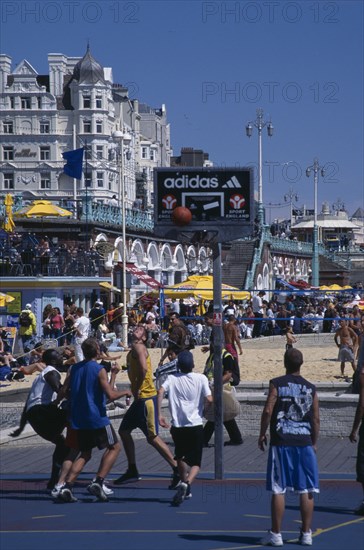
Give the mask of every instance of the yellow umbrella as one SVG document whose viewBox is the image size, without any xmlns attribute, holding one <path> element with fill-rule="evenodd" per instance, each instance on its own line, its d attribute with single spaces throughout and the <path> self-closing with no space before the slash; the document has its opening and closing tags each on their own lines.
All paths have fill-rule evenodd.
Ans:
<svg viewBox="0 0 364 550">
<path fill-rule="evenodd" d="M 12 232 L 15 228 L 15 224 L 13 220 L 13 215 L 12 211 L 13 199 L 11 195 L 7 194 L 5 197 L 4 201 L 5 209 L 5 218 L 4 222 L 2 226 L 4 230 L 8 232 Z"/>
<path fill-rule="evenodd" d="M 343 286 L 342 288 L 341 286 L 337 284 L 333 284 L 329 286 L 329 289 L 332 290 L 343 290 Z"/>
<path fill-rule="evenodd" d="M 58 206 L 47 200 L 35 200 L 31 205 L 27 206 L 16 212 L 15 216 L 20 217 L 71 217 L 73 216 L 72 212 Z"/>
<path fill-rule="evenodd" d="M 9 303 L 15 300 L 16 299 L 12 296 L 2 293 L 0 293 L 0 307 L 4 307 Z"/>
<path fill-rule="evenodd" d="M 198 299 L 211 300 L 213 299 L 213 277 L 210 275 L 192 275 L 182 282 L 164 289 L 164 294 L 166 298 L 184 298 L 193 297 Z M 222 300 L 242 300 L 250 298 L 250 293 L 246 291 L 242 291 L 235 287 L 226 284 L 222 284 Z M 147 295 L 155 296 L 159 295 L 159 291 L 153 291 Z"/>
</svg>

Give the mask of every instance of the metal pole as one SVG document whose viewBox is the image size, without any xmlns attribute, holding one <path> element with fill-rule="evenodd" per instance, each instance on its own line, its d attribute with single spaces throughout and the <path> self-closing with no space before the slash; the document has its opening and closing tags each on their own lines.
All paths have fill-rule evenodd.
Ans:
<svg viewBox="0 0 364 550">
<path fill-rule="evenodd" d="M 121 199 L 122 221 L 122 235 L 123 243 L 122 266 L 122 280 L 123 288 L 122 297 L 123 301 L 122 318 L 122 342 L 125 347 L 129 346 L 128 345 L 128 326 L 127 303 L 126 280 L 126 230 L 125 207 L 125 188 L 124 173 L 123 166 L 124 168 L 123 147 L 123 138 L 121 139 L 120 156 L 120 167 L 121 189 Z"/>
<path fill-rule="evenodd" d="M 263 111 L 259 108 L 257 111 L 257 117 L 258 139 L 258 204 L 258 214 L 259 220 L 262 225 L 264 221 L 263 218 L 264 214 L 263 213 L 263 192 L 262 169 L 262 133 L 263 123 L 262 125 Z"/>
<path fill-rule="evenodd" d="M 73 214 L 73 218 L 77 219 L 77 179 L 73 177 L 73 207 L 74 211 Z M 76 126 L 77 125 L 73 124 L 73 148 L 75 151 L 76 147 Z"/>
<path fill-rule="evenodd" d="M 223 342 L 222 321 L 222 297 L 221 252 L 221 243 L 217 243 L 213 245 L 213 310 L 214 318 L 213 333 L 214 369 L 214 412 L 215 434 L 215 479 L 223 479 L 223 415 L 222 392 L 222 347 Z"/>
<path fill-rule="evenodd" d="M 314 163 L 314 216 L 313 239 L 313 257 L 312 280 L 313 286 L 318 287 L 319 285 L 319 265 L 318 242 L 318 237 L 317 214 L 317 196 L 318 178 L 318 174 L 319 166 L 318 159 L 314 158 Z"/>
</svg>

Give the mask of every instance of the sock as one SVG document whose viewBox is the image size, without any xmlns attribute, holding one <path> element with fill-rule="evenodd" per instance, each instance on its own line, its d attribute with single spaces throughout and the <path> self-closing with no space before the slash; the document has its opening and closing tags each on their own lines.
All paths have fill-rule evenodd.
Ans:
<svg viewBox="0 0 364 550">
<path fill-rule="evenodd" d="M 128 469 L 129 471 L 133 472 L 137 472 L 137 468 L 135 463 L 131 464 L 129 464 Z"/>
<path fill-rule="evenodd" d="M 101 487 L 103 484 L 104 480 L 105 479 L 99 476 L 97 476 L 95 480 L 95 483 L 99 484 Z"/>
</svg>

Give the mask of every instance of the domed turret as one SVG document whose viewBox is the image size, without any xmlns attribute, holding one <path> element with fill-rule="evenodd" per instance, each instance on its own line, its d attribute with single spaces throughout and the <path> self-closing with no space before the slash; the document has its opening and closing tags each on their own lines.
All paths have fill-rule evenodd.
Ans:
<svg viewBox="0 0 364 550">
<path fill-rule="evenodd" d="M 87 51 L 83 58 L 78 62 L 74 68 L 73 75 L 73 79 L 79 82 L 79 84 L 84 83 L 96 84 L 100 80 L 103 84 L 105 82 L 104 77 L 104 72 L 102 67 L 93 57 L 90 51 L 89 45 L 87 47 Z"/>
</svg>

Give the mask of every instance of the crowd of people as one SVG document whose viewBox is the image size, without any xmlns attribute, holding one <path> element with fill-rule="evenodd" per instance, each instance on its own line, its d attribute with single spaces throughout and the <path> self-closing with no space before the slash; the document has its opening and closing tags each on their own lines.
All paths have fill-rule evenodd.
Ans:
<svg viewBox="0 0 364 550">
<path fill-rule="evenodd" d="M 15 232 L 10 235 L 6 234 L 6 239 L 0 237 L 0 275 L 48 276 L 57 275 L 61 276 L 88 275 L 97 276 L 102 272 L 104 261 L 95 248 L 86 249 L 84 244 L 75 242 L 61 243 L 46 236 L 40 239 L 29 233 L 19 234 Z"/>
<path fill-rule="evenodd" d="M 208 307 L 203 319 L 183 319 L 180 314 L 183 301 L 173 300 L 167 312 L 168 322 L 163 353 L 155 373 L 148 348 L 165 319 L 159 319 L 158 303 L 142 312 L 129 311 L 130 341 L 122 343 L 121 317 L 124 309 L 122 304 L 111 304 L 107 310 L 98 299 L 86 316 L 81 307 L 65 306 L 63 313 L 56 307 L 46 307 L 43 313 L 44 341 L 25 353 L 30 359 L 19 372 L 39 372 L 32 386 L 24 408 L 19 427 L 11 434 L 17 438 L 28 421 L 39 435 L 55 445 L 50 478 L 47 485 L 54 499 L 69 503 L 78 501 L 73 486 L 96 446 L 103 451 L 99 467 L 86 490 L 100 501 L 107 502 L 114 491 L 105 482 L 123 445 L 128 464 L 126 471 L 113 481 L 115 486 L 137 481 L 140 477 L 132 432 L 139 427 L 147 441 L 164 459 L 171 470 L 170 489 L 176 490 L 171 502 L 175 506 L 192 497 L 192 485 L 200 470 L 203 448 L 208 446 L 215 427 L 213 406 L 214 384 L 214 314 Z M 359 434 L 357 469 L 357 480 L 364 486 L 364 315 L 353 306 L 350 312 L 340 300 L 319 300 L 305 296 L 265 302 L 265 294 L 262 290 L 244 307 L 229 300 L 224 309 L 223 342 L 221 365 L 223 393 L 229 394 L 230 404 L 234 399 L 234 387 L 240 383 L 239 355 L 242 351 L 242 326 L 248 309 L 253 310 L 251 338 L 262 338 L 264 323 L 275 323 L 287 340 L 284 362 L 286 374 L 271 380 L 267 400 L 262 413 L 258 446 L 264 451 L 269 429 L 270 440 L 267 470 L 267 488 L 272 494 L 272 525 L 262 544 L 282 546 L 281 524 L 283 520 L 286 490 L 293 489 L 299 493 L 302 523 L 299 544 L 312 545 L 311 525 L 314 506 L 314 494 L 320 492 L 316 453 L 319 430 L 319 410 L 316 387 L 299 374 L 304 355 L 295 347 L 294 329 L 296 317 L 304 320 L 307 311 L 319 308 L 323 331 L 332 333 L 339 350 L 342 374 L 347 360 L 360 374 L 360 399 L 349 440 L 356 442 Z M 106 342 L 110 334 L 117 338 L 119 350 L 127 350 L 126 367 L 131 389 L 117 390 L 114 382 L 121 366 L 110 355 Z M 193 349 L 196 345 L 191 328 L 201 323 L 206 329 L 207 341 L 201 348 L 206 354 L 206 364 L 203 374 L 194 373 Z M 133 400 L 123 416 L 117 435 L 107 415 L 107 401 L 113 402 L 124 396 Z M 238 446 L 244 443 L 235 415 L 227 416 L 223 405 L 223 423 L 230 437 L 224 444 Z M 25 350 L 36 330 L 31 304 L 27 304 L 24 312 L 30 319 L 18 322 Z M 169 429 L 175 448 L 174 453 L 159 434 L 159 426 Z M 44 349 L 50 337 L 61 344 L 56 348 Z M 154 377 L 167 365 L 169 369 L 156 385 Z M 167 395 L 170 420 L 164 415 L 163 400 Z M 364 499 L 357 513 L 364 514 Z M 68 373 L 62 384 L 61 372 Z M 305 315 L 298 316 L 301 308 Z"/>
</svg>

